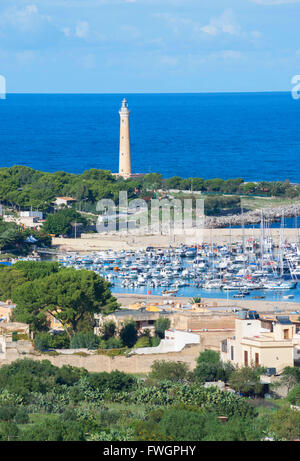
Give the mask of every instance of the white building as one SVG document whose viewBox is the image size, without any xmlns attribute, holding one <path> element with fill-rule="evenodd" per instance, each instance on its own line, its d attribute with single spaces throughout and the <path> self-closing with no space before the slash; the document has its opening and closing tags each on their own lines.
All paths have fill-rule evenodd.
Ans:
<svg viewBox="0 0 300 461">
<path fill-rule="evenodd" d="M 72 205 L 72 203 L 76 202 L 76 199 L 75 199 L 71 197 L 56 197 L 55 204 L 55 205 L 60 206 L 68 206 Z"/>
<path fill-rule="evenodd" d="M 278 316 L 272 323 L 269 328 L 263 328 L 264 319 L 236 319 L 235 324 L 235 336 L 221 342 L 221 358 L 223 362 L 229 361 L 236 366 L 244 367 L 245 366 L 260 366 L 268 368 L 274 368 L 278 374 L 287 366 L 294 366 L 295 360 L 299 359 L 300 341 L 300 335 L 296 333 L 296 326 L 291 322 L 287 316 Z"/>
<path fill-rule="evenodd" d="M 38 211 L 21 211 L 20 213 L 20 217 L 29 217 L 36 218 L 40 220 L 44 219 L 43 218 L 43 213 Z"/>
<path fill-rule="evenodd" d="M 165 331 L 165 339 L 161 340 L 160 344 L 156 347 L 151 347 L 139 348 L 135 349 L 132 353 L 141 355 L 144 354 L 160 354 L 172 352 L 179 352 L 183 350 L 187 345 L 200 344 L 200 335 L 188 332 L 171 329 Z"/>
</svg>

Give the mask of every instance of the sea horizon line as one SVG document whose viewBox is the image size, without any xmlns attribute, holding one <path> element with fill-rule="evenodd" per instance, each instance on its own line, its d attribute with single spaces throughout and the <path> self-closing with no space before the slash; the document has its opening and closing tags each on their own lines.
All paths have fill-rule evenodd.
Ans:
<svg viewBox="0 0 300 461">
<path fill-rule="evenodd" d="M 261 91 L 211 91 L 203 92 L 205 91 L 193 92 L 146 92 L 142 91 L 138 92 L 85 92 L 56 92 L 52 91 L 46 92 L 47 91 L 39 92 L 22 92 L 24 91 L 16 92 L 7 92 L 6 95 L 130 95 L 192 95 L 196 95 L 201 94 L 205 95 L 214 94 L 265 94 L 286 93 L 290 93 L 290 90 L 263 90 Z"/>
</svg>

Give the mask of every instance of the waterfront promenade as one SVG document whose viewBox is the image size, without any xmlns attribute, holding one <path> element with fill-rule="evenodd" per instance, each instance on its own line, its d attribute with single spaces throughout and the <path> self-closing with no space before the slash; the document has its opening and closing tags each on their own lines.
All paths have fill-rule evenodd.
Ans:
<svg viewBox="0 0 300 461">
<path fill-rule="evenodd" d="M 144 249 L 149 246 L 157 248 L 168 248 L 171 246 L 179 246 L 183 244 L 193 245 L 202 243 L 199 238 L 194 241 L 192 237 L 188 235 L 122 235 L 121 233 L 111 234 L 96 234 L 82 234 L 80 238 L 75 239 L 63 238 L 52 238 L 52 245 L 60 250 L 86 252 L 113 249 L 117 251 L 121 250 Z M 219 245 L 241 242 L 243 238 L 248 241 L 251 238 L 260 240 L 260 229 L 253 229 L 229 228 L 221 228 L 217 229 L 203 229 L 203 242 L 211 244 L 212 243 Z M 298 242 L 299 238 L 299 230 L 295 228 L 284 229 L 284 239 L 290 242 Z M 265 229 L 265 236 L 270 236 L 277 246 L 280 240 L 280 229 L 275 228 Z"/>
<path fill-rule="evenodd" d="M 244 308 L 256 311 L 262 313 L 295 312 L 295 311 L 300 312 L 300 303 L 295 302 L 273 301 L 259 300 L 229 299 L 229 300 L 222 298 L 208 298 L 202 297 L 201 300 L 209 308 L 217 308 L 223 310 L 234 308 Z M 190 302 L 192 298 L 184 297 L 165 297 L 156 295 L 136 294 L 138 293 L 128 294 L 114 293 L 114 295 L 122 306 L 125 307 L 135 303 L 142 302 L 149 304 L 156 304 L 154 303 L 162 304 L 169 300 L 179 304 L 184 305 Z"/>
</svg>

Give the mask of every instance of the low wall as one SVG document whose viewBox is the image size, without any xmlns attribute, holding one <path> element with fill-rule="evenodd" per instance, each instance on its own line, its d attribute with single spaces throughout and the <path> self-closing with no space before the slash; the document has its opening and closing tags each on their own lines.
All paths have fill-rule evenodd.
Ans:
<svg viewBox="0 0 300 461">
<path fill-rule="evenodd" d="M 151 366 L 155 360 L 178 361 L 187 363 L 191 371 L 195 368 L 197 359 L 200 353 L 206 349 L 220 350 L 220 341 L 231 335 L 227 332 L 203 332 L 200 336 L 200 344 L 187 346 L 181 352 L 174 352 L 163 354 L 139 355 L 110 357 L 102 354 L 96 354 L 85 357 L 77 355 L 65 355 L 53 356 L 45 354 L 35 354 L 29 353 L 23 354 L 25 346 L 20 348 L 21 344 L 18 345 L 18 349 L 12 348 L 7 351 L 5 360 L 0 360 L 0 366 L 11 363 L 12 361 L 23 358 L 27 358 L 35 360 L 48 360 L 54 365 L 60 367 L 67 365 L 84 368 L 91 372 L 110 372 L 114 370 L 118 370 L 128 373 L 149 373 L 151 370 Z"/>
</svg>

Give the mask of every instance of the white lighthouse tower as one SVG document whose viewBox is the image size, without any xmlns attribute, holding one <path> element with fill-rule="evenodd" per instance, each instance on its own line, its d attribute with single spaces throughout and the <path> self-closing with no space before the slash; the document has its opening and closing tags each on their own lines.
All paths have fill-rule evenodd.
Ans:
<svg viewBox="0 0 300 461">
<path fill-rule="evenodd" d="M 129 117 L 130 112 L 128 108 L 128 101 L 124 98 L 122 102 L 122 106 L 119 112 L 120 116 L 120 138 L 119 161 L 119 176 L 126 178 L 124 179 L 131 177 L 131 163 L 130 140 Z"/>
<path fill-rule="evenodd" d="M 130 112 L 128 108 L 128 102 L 124 97 L 121 108 L 119 111 L 120 117 L 120 134 L 119 157 L 119 173 L 113 173 L 114 176 L 119 177 L 123 177 L 124 179 L 133 178 L 139 178 L 145 175 L 141 173 L 132 173 L 131 166 L 131 159 L 130 140 L 129 117 Z"/>
</svg>

